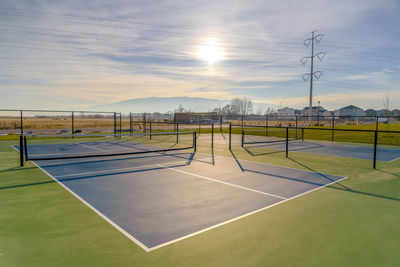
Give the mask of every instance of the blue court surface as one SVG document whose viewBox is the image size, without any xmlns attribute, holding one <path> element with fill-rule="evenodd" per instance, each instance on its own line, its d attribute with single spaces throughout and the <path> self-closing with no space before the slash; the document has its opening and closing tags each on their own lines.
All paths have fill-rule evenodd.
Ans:
<svg viewBox="0 0 400 267">
<path fill-rule="evenodd" d="M 160 153 L 106 157 L 71 159 L 45 160 L 33 162 L 55 180 L 121 232 L 145 250 L 150 251 L 254 213 L 344 179 L 343 177 L 246 161 L 236 161 L 235 159 L 191 152 L 186 150 Z M 60 146 L 55 150 L 66 149 Z"/>
<path fill-rule="evenodd" d="M 306 153 L 345 157 L 351 158 L 373 160 L 374 153 L 374 149 L 373 145 L 336 142 L 328 141 L 318 141 L 320 140 L 313 141 L 307 140 L 303 141 L 299 140 L 294 140 L 289 142 L 289 152 L 302 152 Z M 400 147 L 377 146 L 377 161 L 389 162 L 400 159 Z M 245 144 L 245 148 L 250 152 L 257 148 L 262 149 L 262 148 L 281 151 L 285 151 L 286 144 L 283 140 L 282 142 L 273 143 Z M 251 142 L 260 142 L 265 141 L 266 137 L 251 136 Z M 253 153 L 257 155 L 257 152 Z"/>
</svg>

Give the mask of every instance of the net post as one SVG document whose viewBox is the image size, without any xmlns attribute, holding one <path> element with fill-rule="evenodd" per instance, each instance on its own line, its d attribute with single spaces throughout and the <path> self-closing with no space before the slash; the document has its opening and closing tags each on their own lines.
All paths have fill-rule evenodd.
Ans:
<svg viewBox="0 0 400 267">
<path fill-rule="evenodd" d="M 241 147 L 244 147 L 244 131 L 242 128 L 241 135 Z"/>
<path fill-rule="evenodd" d="M 286 127 L 286 158 L 288 158 L 288 150 L 289 136 L 289 129 L 290 128 Z"/>
<path fill-rule="evenodd" d="M 377 146 L 378 132 L 379 131 L 375 130 L 374 139 L 374 149 L 373 164 L 373 169 L 376 169 L 376 164 L 377 150 Z"/>
<path fill-rule="evenodd" d="M 332 119 L 332 135 L 331 133 L 332 137 L 332 141 L 334 141 L 334 137 L 335 123 L 335 116 L 333 116 Z"/>
<path fill-rule="evenodd" d="M 304 128 L 301 128 L 302 133 L 301 136 L 303 142 L 304 140 Z"/>
<path fill-rule="evenodd" d="M 232 129 L 232 125 L 230 121 L 229 126 L 229 149 L 231 152 L 231 140 L 232 136 L 231 138 Z"/>
<path fill-rule="evenodd" d="M 26 136 L 23 136 L 24 140 L 22 141 L 24 141 L 23 146 L 24 151 L 25 161 L 28 161 L 27 145 L 27 140 Z"/>
<path fill-rule="evenodd" d="M 114 112 L 114 135 L 116 135 L 117 131 L 117 124 L 116 126 L 117 121 L 116 123 L 117 117 L 116 119 L 117 115 L 116 117 L 116 112 Z"/>
<path fill-rule="evenodd" d="M 179 125 L 180 124 L 176 123 L 176 143 L 179 143 Z"/>
<path fill-rule="evenodd" d="M 376 116 L 376 131 L 378 131 L 379 125 L 379 116 Z"/>
<path fill-rule="evenodd" d="M 24 150 L 23 139 L 23 135 L 20 135 L 19 142 L 19 149 L 20 163 L 20 167 L 23 167 L 24 165 Z"/>
<path fill-rule="evenodd" d="M 213 150 L 214 142 L 214 124 L 211 124 L 211 147 Z"/>
<path fill-rule="evenodd" d="M 73 136 L 75 132 L 74 117 L 74 111 L 72 111 L 71 114 L 71 126 L 72 134 Z"/>
<path fill-rule="evenodd" d="M 23 110 L 20 110 L 20 132 L 22 136 L 24 134 L 23 129 Z"/>
</svg>

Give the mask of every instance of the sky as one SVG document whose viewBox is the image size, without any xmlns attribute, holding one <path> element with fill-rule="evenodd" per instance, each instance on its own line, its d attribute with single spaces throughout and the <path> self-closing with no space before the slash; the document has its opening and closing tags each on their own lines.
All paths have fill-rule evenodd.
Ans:
<svg viewBox="0 0 400 267">
<path fill-rule="evenodd" d="M 161 1 L 157 0 L 133 1 L 47 1 L 31 0 L 27 1 L 3 0 L 0 4 L 0 108 L 33 109 L 89 109 L 128 99 L 150 97 L 203 97 L 227 100 L 237 97 L 247 97 L 268 107 L 285 107 L 302 108 L 308 105 L 309 83 L 302 80 L 302 74 L 310 72 L 310 60 L 304 66 L 299 59 L 311 55 L 311 49 L 303 44 L 304 40 L 311 37 L 311 31 L 324 35 L 321 41 L 315 44 L 315 53 L 326 52 L 326 56 L 320 61 L 315 57 L 314 71 L 323 71 L 321 77 L 314 82 L 313 103 L 332 110 L 351 104 L 364 108 L 384 109 L 383 99 L 388 96 L 391 110 L 400 106 L 400 0 L 321 0 L 299 1 L 265 0 L 261 1 L 213 0 L 190 1 L 182 0 Z"/>
</svg>

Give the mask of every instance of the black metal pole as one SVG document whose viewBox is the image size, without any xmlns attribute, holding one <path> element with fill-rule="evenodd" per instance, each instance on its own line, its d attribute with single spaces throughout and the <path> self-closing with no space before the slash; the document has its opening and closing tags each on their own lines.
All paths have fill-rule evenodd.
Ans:
<svg viewBox="0 0 400 267">
<path fill-rule="evenodd" d="M 176 123 L 176 143 L 179 143 L 179 125 L 180 124 Z"/>
<path fill-rule="evenodd" d="M 288 135 L 289 137 L 289 129 L 290 128 L 286 127 L 286 158 L 288 158 L 288 145 L 289 141 L 287 140 L 289 140 Z"/>
<path fill-rule="evenodd" d="M 378 131 L 379 125 L 379 116 L 376 116 L 376 131 Z"/>
<path fill-rule="evenodd" d="M 72 111 L 71 114 L 71 118 L 72 122 L 71 120 L 71 125 L 72 129 L 71 127 L 72 132 L 72 136 L 75 132 L 74 117 L 74 111 Z"/>
<path fill-rule="evenodd" d="M 129 121 L 130 133 L 131 135 L 133 131 L 132 118 L 132 114 L 130 111 L 129 116 Z"/>
<path fill-rule="evenodd" d="M 142 118 L 143 122 L 142 120 L 143 128 L 143 133 L 146 133 L 146 113 L 143 113 L 143 120 Z"/>
<path fill-rule="evenodd" d="M 301 137 L 302 135 L 302 141 L 304 141 L 304 128 L 302 128 L 302 132 Z"/>
<path fill-rule="evenodd" d="M 298 117 L 296 116 L 295 126 L 296 130 L 296 140 L 298 137 L 298 128 L 297 130 L 298 126 Z"/>
<path fill-rule="evenodd" d="M 332 119 L 332 141 L 334 141 L 334 137 L 335 125 L 335 116 L 333 116 Z"/>
<path fill-rule="evenodd" d="M 150 138 L 151 140 L 152 138 L 152 123 L 150 120 L 149 124 Z"/>
<path fill-rule="evenodd" d="M 244 131 L 242 128 L 241 135 L 241 147 L 245 146 L 244 145 Z"/>
<path fill-rule="evenodd" d="M 222 131 L 223 126 L 222 128 L 223 124 L 223 117 L 221 113 L 220 118 L 220 132 L 222 135 L 223 129 Z"/>
<path fill-rule="evenodd" d="M 229 125 L 229 149 L 231 152 L 231 138 L 232 138 L 231 134 L 232 130 L 232 126 L 230 122 Z"/>
<path fill-rule="evenodd" d="M 25 161 L 28 161 L 28 157 L 27 144 L 27 140 L 26 136 L 24 136 L 24 140 L 23 149 L 24 149 Z"/>
<path fill-rule="evenodd" d="M 24 134 L 23 127 L 23 112 L 24 111 L 20 110 L 20 132 L 22 136 Z"/>
<path fill-rule="evenodd" d="M 196 152 L 197 148 L 197 142 L 196 135 L 196 131 L 194 131 L 193 134 L 193 142 L 194 152 Z"/>
<path fill-rule="evenodd" d="M 265 135 L 268 136 L 268 129 L 269 117 L 270 116 L 266 115 L 266 120 L 265 131 L 266 129 Z"/>
<path fill-rule="evenodd" d="M 122 134 L 122 113 L 119 113 L 119 133 Z"/>
<path fill-rule="evenodd" d="M 114 112 L 114 135 L 115 135 L 117 131 L 116 127 L 117 129 L 116 122 L 116 112 Z"/>
<path fill-rule="evenodd" d="M 24 165 L 24 152 L 23 139 L 23 135 L 20 135 L 19 142 L 19 149 L 20 163 L 20 167 L 23 167 Z"/>
<path fill-rule="evenodd" d="M 378 132 L 376 129 L 374 139 L 374 149 L 373 164 L 373 169 L 376 169 L 376 165 L 377 149 L 377 144 Z"/>
<path fill-rule="evenodd" d="M 211 124 L 211 147 L 213 150 L 214 140 L 214 124 Z"/>
</svg>

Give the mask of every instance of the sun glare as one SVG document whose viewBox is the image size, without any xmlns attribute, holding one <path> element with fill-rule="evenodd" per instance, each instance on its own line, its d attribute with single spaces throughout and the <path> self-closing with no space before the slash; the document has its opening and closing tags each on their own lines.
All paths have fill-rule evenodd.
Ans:
<svg viewBox="0 0 400 267">
<path fill-rule="evenodd" d="M 203 44 L 205 45 L 200 46 L 198 52 L 197 56 L 202 60 L 206 61 L 210 64 L 212 64 L 222 59 L 223 57 L 223 51 L 218 44 L 214 39 L 209 39 Z"/>
</svg>

